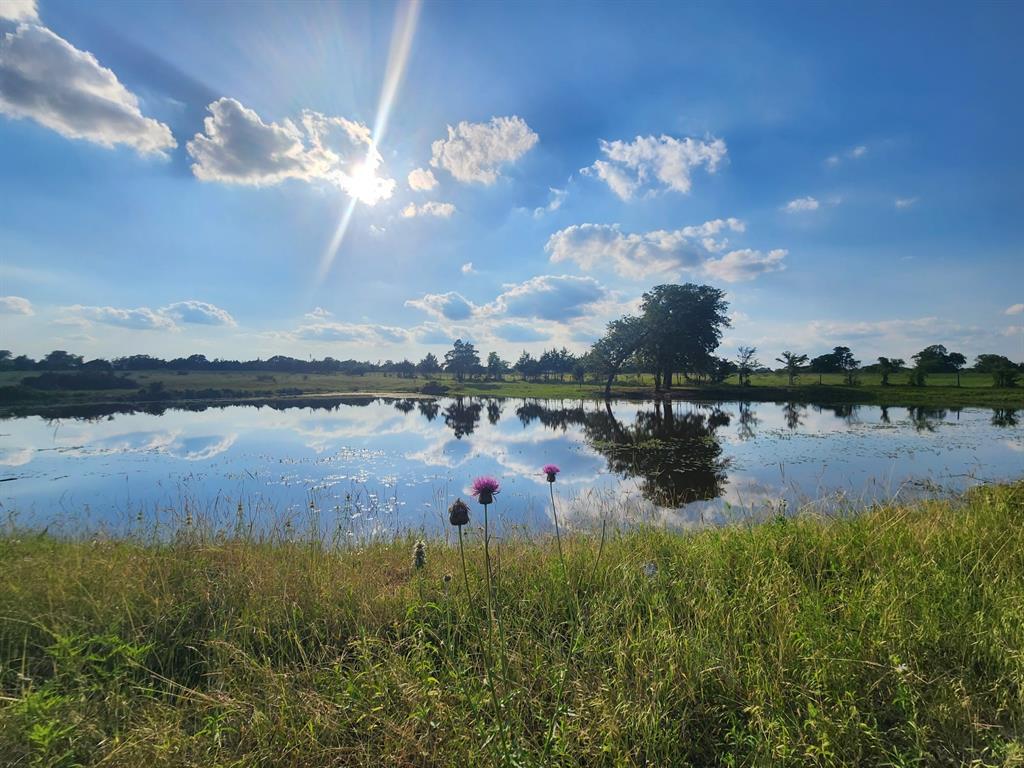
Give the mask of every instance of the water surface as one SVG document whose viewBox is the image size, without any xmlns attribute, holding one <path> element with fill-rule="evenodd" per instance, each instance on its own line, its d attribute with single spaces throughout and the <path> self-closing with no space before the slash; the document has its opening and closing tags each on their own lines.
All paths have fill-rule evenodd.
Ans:
<svg viewBox="0 0 1024 768">
<path fill-rule="evenodd" d="M 1024 473 L 1024 412 L 860 406 L 808 406 L 796 404 L 538 400 L 463 398 L 428 400 L 376 398 L 327 401 L 316 407 L 227 406 L 93 414 L 87 417 L 17 417 L 0 421 L 0 512 L 26 525 L 119 530 L 208 519 L 226 527 L 237 522 L 240 502 L 246 525 L 291 529 L 315 519 L 322 530 L 348 536 L 443 526 L 445 507 L 480 474 L 494 474 L 504 485 L 494 510 L 503 522 L 543 530 L 551 525 L 548 487 L 538 468 L 551 461 L 562 467 L 556 486 L 559 511 L 579 525 L 603 516 L 623 521 L 656 520 L 675 525 L 711 524 L 746 515 L 789 513 L 808 508 L 827 512 L 900 496 L 946 493 L 983 481 L 1012 479 Z"/>
</svg>

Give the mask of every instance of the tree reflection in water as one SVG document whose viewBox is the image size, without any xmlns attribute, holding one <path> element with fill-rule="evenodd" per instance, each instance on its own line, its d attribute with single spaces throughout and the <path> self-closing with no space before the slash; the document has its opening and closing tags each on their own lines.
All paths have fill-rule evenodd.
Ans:
<svg viewBox="0 0 1024 768">
<path fill-rule="evenodd" d="M 444 411 L 444 418 L 446 426 L 452 429 L 455 439 L 460 439 L 464 436 L 472 435 L 481 417 L 482 404 L 469 399 L 460 397 L 454 400 Z"/>
<path fill-rule="evenodd" d="M 704 410 L 686 410 L 680 414 L 670 401 L 655 400 L 649 409 L 638 410 L 633 424 L 622 424 L 607 401 L 603 409 L 585 409 L 581 406 L 566 408 L 550 408 L 538 402 L 525 403 L 515 411 L 524 425 L 538 419 L 548 429 L 564 429 L 571 425 L 581 426 L 589 445 L 604 457 L 610 471 L 639 481 L 639 489 L 646 499 L 662 507 L 678 507 L 689 502 L 716 498 L 722 494 L 727 475 L 728 460 L 722 456 L 722 448 L 716 434 L 718 428 L 730 425 L 731 415 L 714 405 Z"/>
</svg>

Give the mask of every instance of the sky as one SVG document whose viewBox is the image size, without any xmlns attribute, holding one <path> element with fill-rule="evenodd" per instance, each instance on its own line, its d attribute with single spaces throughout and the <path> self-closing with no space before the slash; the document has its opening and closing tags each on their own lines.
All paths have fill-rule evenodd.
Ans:
<svg viewBox="0 0 1024 768">
<path fill-rule="evenodd" d="M 511 358 L 559 345 L 582 353 L 610 320 L 637 309 L 642 292 L 665 282 L 703 282 L 725 290 L 733 318 L 718 354 L 753 344 L 764 362 L 787 350 L 815 355 L 845 344 L 865 363 L 880 355 L 905 357 L 934 342 L 969 355 L 994 352 L 1024 361 L 1024 46 L 1018 45 L 1024 6 L 1018 3 L 248 3 L 0 0 L 0 347 L 37 357 L 57 348 L 91 357 L 204 355 L 232 359 L 285 355 L 383 360 L 442 355 L 456 337 Z"/>
</svg>

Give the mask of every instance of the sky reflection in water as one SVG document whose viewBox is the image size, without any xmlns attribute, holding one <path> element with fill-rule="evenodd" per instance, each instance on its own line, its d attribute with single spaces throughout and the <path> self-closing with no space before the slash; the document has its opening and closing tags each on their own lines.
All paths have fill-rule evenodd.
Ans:
<svg viewBox="0 0 1024 768">
<path fill-rule="evenodd" d="M 977 409 L 947 410 L 759 403 L 615 402 L 462 398 L 431 401 L 385 399 L 332 401 L 327 407 L 234 406 L 51 419 L 35 416 L 2 420 L 0 430 L 0 511 L 32 525 L 122 529 L 138 520 L 179 520 L 184 509 L 225 522 L 233 518 L 239 501 L 253 518 L 278 520 L 308 513 L 311 503 L 327 524 L 364 534 L 443 525 L 445 508 L 481 474 L 495 474 L 504 484 L 494 509 L 503 521 L 542 530 L 550 525 L 550 504 L 541 466 L 551 461 L 562 467 L 556 487 L 563 514 L 581 524 L 602 516 L 628 521 L 653 520 L 679 525 L 714 523 L 744 515 L 792 511 L 815 499 L 823 510 L 905 494 L 963 488 L 977 481 L 1013 478 L 1024 471 L 1024 412 Z"/>
</svg>

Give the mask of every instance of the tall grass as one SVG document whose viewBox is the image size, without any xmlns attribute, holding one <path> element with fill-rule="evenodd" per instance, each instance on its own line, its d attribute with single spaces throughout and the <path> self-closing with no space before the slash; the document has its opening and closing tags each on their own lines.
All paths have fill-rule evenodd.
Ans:
<svg viewBox="0 0 1024 768">
<path fill-rule="evenodd" d="M 461 587 L 459 549 L 429 541 L 425 568 L 413 569 L 410 538 L 338 552 L 314 538 L 272 542 L 188 531 L 174 541 L 64 540 L 17 530 L 0 540 L 0 766 L 155 766 L 826 765 L 1024 765 L 1024 484 L 979 488 L 958 499 L 882 507 L 838 519 L 792 518 L 683 535 L 650 528 L 610 532 L 606 539 L 563 534 L 565 573 L 554 541 L 506 537 L 492 546 L 494 608 L 502 617 L 506 665 L 497 665 L 500 718 L 494 712 L 484 670 L 487 637 L 482 542 L 478 531 L 467 531 L 468 596 Z"/>
</svg>

